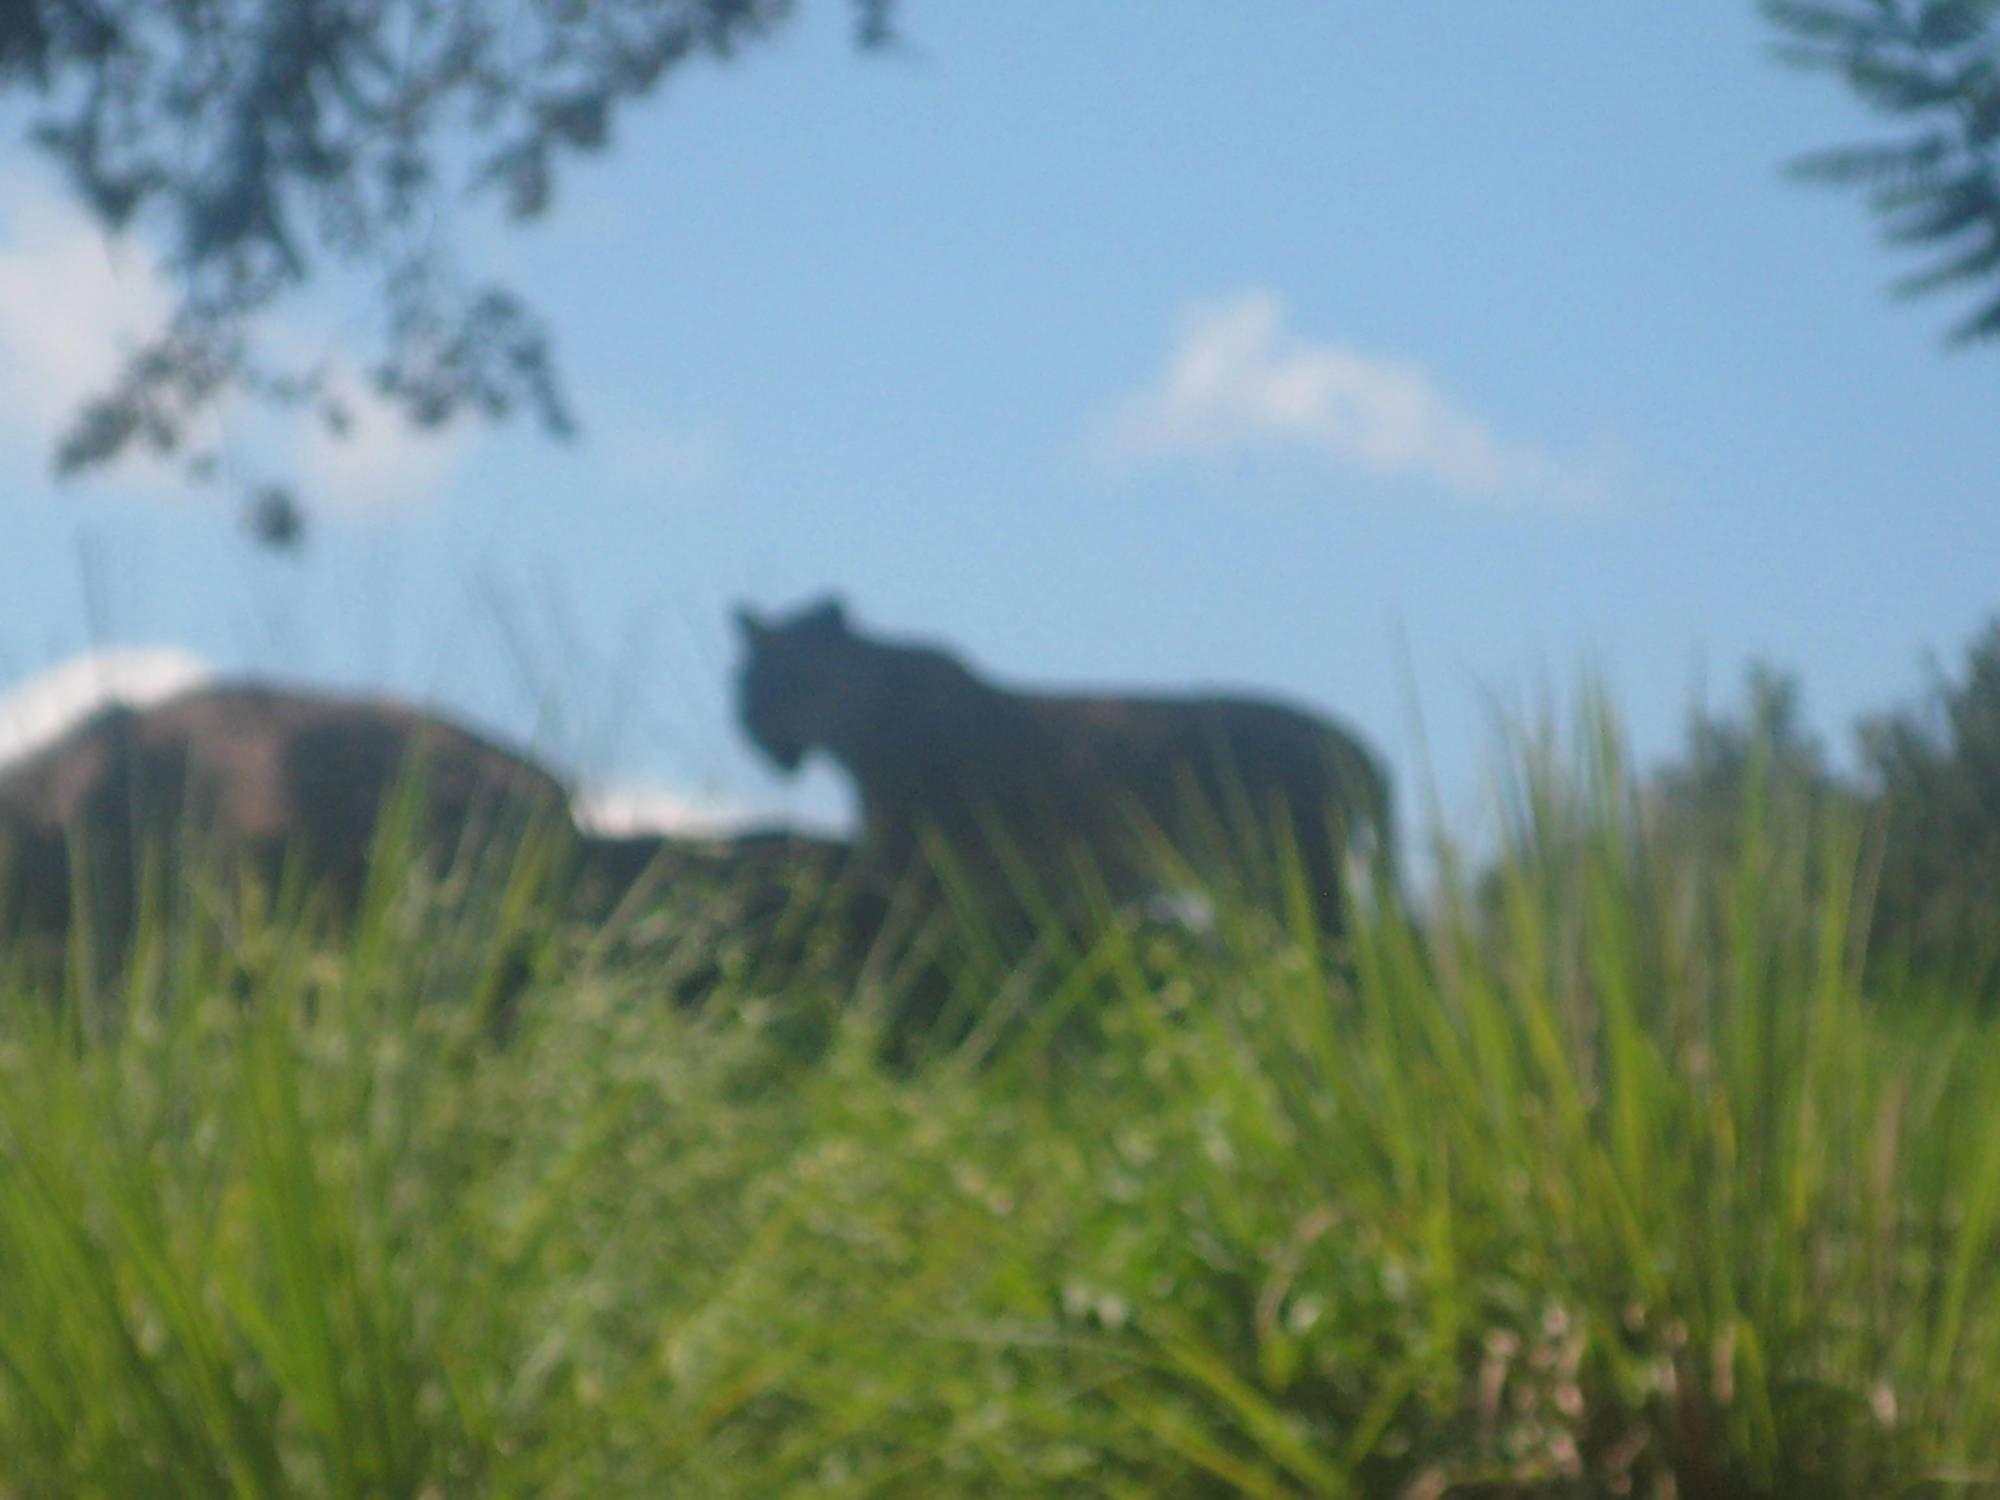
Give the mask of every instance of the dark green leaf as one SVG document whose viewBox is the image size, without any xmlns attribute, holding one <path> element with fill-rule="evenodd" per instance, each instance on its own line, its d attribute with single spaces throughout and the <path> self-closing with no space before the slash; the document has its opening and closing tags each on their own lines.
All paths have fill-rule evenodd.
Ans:
<svg viewBox="0 0 2000 1500">
<path fill-rule="evenodd" d="M 1996 228 L 1985 242 L 1928 270 L 1906 276 L 1892 284 L 1892 288 L 1898 295 L 1914 295 L 1926 293 L 1966 281 L 1981 279 L 2000 272 L 2000 228 Z"/>
</svg>

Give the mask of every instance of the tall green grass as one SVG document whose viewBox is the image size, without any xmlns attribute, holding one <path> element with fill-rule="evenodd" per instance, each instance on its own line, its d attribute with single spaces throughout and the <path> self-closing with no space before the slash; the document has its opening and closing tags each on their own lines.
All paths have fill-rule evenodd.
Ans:
<svg viewBox="0 0 2000 1500">
<path fill-rule="evenodd" d="M 1015 1496 L 1878 1495 L 2000 1492 L 2000 1054 L 1989 1026 L 1944 996 L 1863 991 L 1866 829 L 1790 824 L 1754 795 L 1726 860 L 1655 829 L 1602 715 L 1567 756 L 1533 746 L 1511 762 L 1506 847 L 1490 871 L 1446 875 L 1415 918 L 1384 902 L 1338 947 L 1224 901 L 1209 933 L 1111 923 L 1011 954 L 970 941 L 966 984 L 927 1022 L 895 992 L 898 955 L 875 953 L 845 978 L 722 965 L 698 1010 L 662 998 L 714 892 L 666 891 L 636 943 L 562 931 L 515 882 L 449 910 L 387 878 L 337 945 L 281 921 L 144 920 L 105 1024 L 19 980 L 0 1001 L 0 1496 Z"/>
</svg>

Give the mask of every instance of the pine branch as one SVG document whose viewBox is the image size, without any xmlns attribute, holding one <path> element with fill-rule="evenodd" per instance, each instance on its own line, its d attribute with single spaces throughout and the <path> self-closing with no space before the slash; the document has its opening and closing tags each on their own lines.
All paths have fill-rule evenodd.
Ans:
<svg viewBox="0 0 2000 1500">
<path fill-rule="evenodd" d="M 1927 122 L 1919 135 L 1812 152 L 1793 160 L 1788 170 L 1799 178 L 1860 190 L 1892 244 L 1941 249 L 1944 258 L 1893 283 L 1899 294 L 1924 294 L 2000 277 L 2000 79 L 2000 0 L 1851 0 L 1845 4 L 1764 0 L 1764 16 L 1789 39 L 1776 49 L 1785 62 L 1838 74 L 1867 105 L 1884 114 Z M 2000 328 L 2000 295 L 1953 329 L 1951 343 L 1987 338 Z"/>
</svg>

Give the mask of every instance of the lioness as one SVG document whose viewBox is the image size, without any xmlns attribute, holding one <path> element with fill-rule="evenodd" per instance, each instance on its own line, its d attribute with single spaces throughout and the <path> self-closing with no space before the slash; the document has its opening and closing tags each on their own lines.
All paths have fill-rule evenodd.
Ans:
<svg viewBox="0 0 2000 1500">
<path fill-rule="evenodd" d="M 1345 853 L 1359 852 L 1389 880 L 1394 838 L 1389 781 L 1379 761 L 1355 735 L 1308 713 L 1249 698 L 1107 696 L 1011 691 L 987 682 L 941 649 L 869 638 L 851 629 L 840 601 L 829 599 L 773 621 L 740 607 L 735 616 L 747 653 L 739 679 L 741 721 L 753 741 L 780 767 L 791 771 L 815 748 L 830 752 L 854 777 L 863 811 L 863 851 L 871 859 L 899 867 L 929 843 L 992 875 L 1027 864 L 1038 880 L 1087 866 L 1119 897 L 1160 889 L 1163 866 L 1179 858 L 1213 876 L 1247 876 L 1259 897 L 1281 898 L 1287 867 L 1301 872 L 1320 930 L 1337 933 L 1342 924 Z"/>
</svg>

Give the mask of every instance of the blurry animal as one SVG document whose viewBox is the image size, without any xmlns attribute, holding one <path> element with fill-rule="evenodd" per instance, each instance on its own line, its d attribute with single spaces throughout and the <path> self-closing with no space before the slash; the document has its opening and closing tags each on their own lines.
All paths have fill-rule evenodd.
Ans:
<svg viewBox="0 0 2000 1500">
<path fill-rule="evenodd" d="M 1320 930 L 1341 930 L 1349 854 L 1360 853 L 1385 886 L 1393 882 L 1394 833 L 1389 778 L 1376 756 L 1353 734 L 1312 714 L 1249 697 L 1095 695 L 1012 690 L 990 683 L 935 646 L 874 639 L 852 629 L 840 602 L 829 599 L 773 621 L 742 607 L 735 617 L 746 651 L 739 681 L 741 723 L 760 750 L 789 772 L 814 750 L 825 750 L 848 770 L 859 789 L 866 857 L 894 868 L 938 842 L 985 878 L 1005 881 L 1025 863 L 1038 881 L 1088 866 L 1120 899 L 1144 895 L 1162 885 L 1162 844 L 1206 875 L 1249 875 L 1257 899 L 1283 901 L 1286 861 L 1295 859 Z"/>
</svg>

